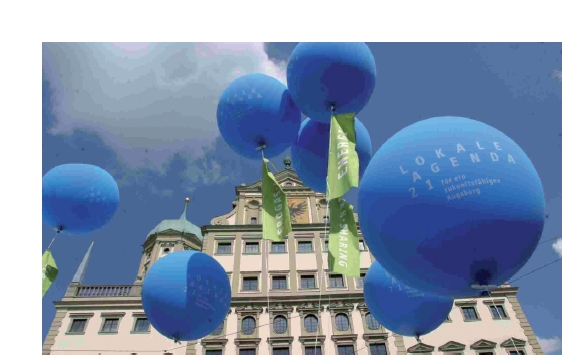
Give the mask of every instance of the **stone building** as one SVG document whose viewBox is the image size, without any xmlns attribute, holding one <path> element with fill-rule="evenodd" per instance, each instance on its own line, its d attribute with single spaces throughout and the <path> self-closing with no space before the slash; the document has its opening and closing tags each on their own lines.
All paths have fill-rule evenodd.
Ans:
<svg viewBox="0 0 562 355">
<path fill-rule="evenodd" d="M 126 354 L 197 355 L 284 355 L 335 354 L 382 355 L 388 354 L 499 355 L 544 355 L 535 335 L 517 299 L 517 287 L 505 286 L 493 292 L 491 297 L 457 299 L 447 321 L 435 331 L 421 338 L 420 343 L 413 338 L 400 336 L 384 329 L 369 312 L 362 297 L 362 278 L 355 279 L 329 272 L 327 258 L 328 210 L 325 196 L 306 188 L 291 167 L 290 159 L 285 159 L 285 169 L 274 175 L 287 194 L 294 231 L 282 242 L 272 242 L 261 239 L 261 181 L 235 187 L 236 197 L 231 211 L 212 220 L 210 224 L 199 228 L 186 220 L 186 209 L 178 220 L 164 220 L 147 235 L 135 282 L 129 285 L 84 285 L 82 281 L 91 249 L 87 253 L 62 299 L 54 304 L 57 310 L 43 348 L 43 354 L 77 354 L 85 350 L 100 355 Z M 169 253 L 188 249 L 202 250 L 217 259 L 229 274 L 232 290 L 232 303 L 229 313 L 221 326 L 210 335 L 196 342 L 175 344 L 152 329 L 143 312 L 140 291 L 144 276 L 152 264 Z M 360 240 L 362 276 L 367 271 L 374 258 Z"/>
</svg>

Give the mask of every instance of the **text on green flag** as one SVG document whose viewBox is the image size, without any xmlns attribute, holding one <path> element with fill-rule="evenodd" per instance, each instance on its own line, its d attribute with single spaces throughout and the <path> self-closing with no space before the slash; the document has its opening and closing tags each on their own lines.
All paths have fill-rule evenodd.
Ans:
<svg viewBox="0 0 562 355">
<path fill-rule="evenodd" d="M 262 220 L 263 238 L 275 241 L 284 241 L 286 236 L 291 232 L 291 222 L 286 195 L 267 166 L 268 160 L 264 158 L 262 170 L 262 196 L 263 200 L 262 205 Z"/>
<path fill-rule="evenodd" d="M 328 262 L 330 271 L 353 277 L 360 277 L 360 260 L 359 241 L 357 229 L 353 212 L 353 207 L 342 198 L 329 201 L 330 226 Z"/>
<path fill-rule="evenodd" d="M 359 164 L 358 155 L 356 151 L 356 139 L 354 122 L 356 116 L 352 113 L 348 114 L 333 115 L 331 119 L 330 130 L 329 155 L 328 164 L 328 197 L 330 200 L 342 197 L 350 188 L 359 186 Z"/>
<path fill-rule="evenodd" d="M 58 269 L 56 265 L 55 261 L 49 248 L 44 253 L 42 259 L 42 298 L 44 296 L 54 281 L 58 273 Z"/>
</svg>

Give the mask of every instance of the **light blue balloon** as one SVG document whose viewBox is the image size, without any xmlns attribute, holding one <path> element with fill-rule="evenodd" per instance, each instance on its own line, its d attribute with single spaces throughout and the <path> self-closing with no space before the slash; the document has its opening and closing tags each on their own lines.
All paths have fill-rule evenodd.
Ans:
<svg viewBox="0 0 562 355">
<path fill-rule="evenodd" d="M 296 172 L 305 185 L 317 192 L 322 193 L 326 193 L 326 181 L 328 166 L 329 140 L 330 138 L 330 125 L 319 122 L 307 118 L 301 125 L 298 135 L 291 148 L 292 163 Z M 369 133 L 359 119 L 355 118 L 356 149 L 359 159 L 359 167 L 360 179 L 366 169 L 372 156 L 372 147 Z"/>
<path fill-rule="evenodd" d="M 60 228 L 60 233 L 68 235 L 83 235 L 88 234 L 102 227 L 109 222 L 117 210 L 119 203 L 119 191 L 117 183 L 108 172 L 96 166 L 87 164 L 63 164 L 52 169 L 43 176 L 42 183 L 42 207 L 43 223 L 54 229 Z"/>
<path fill-rule="evenodd" d="M 190 250 L 171 253 L 159 259 L 149 270 L 143 283 L 142 292 L 142 305 L 150 323 L 159 333 L 170 339 L 178 341 L 190 341 L 199 339 L 210 334 L 224 321 L 230 307 L 231 297 L 230 281 L 224 269 L 219 262 L 205 253 Z"/>
<path fill-rule="evenodd" d="M 437 117 L 418 122 L 401 130 L 387 141 L 373 157 L 359 186 L 358 212 L 361 230 L 372 252 L 385 269 L 407 284 L 423 291 L 450 297 L 465 297 L 477 294 L 472 285 L 493 286 L 503 284 L 516 274 L 533 254 L 543 231 L 545 211 L 545 201 L 541 181 L 531 161 L 516 143 L 500 131 L 481 122 L 462 117 Z"/>
<path fill-rule="evenodd" d="M 421 292 L 406 285 L 387 272 L 376 260 L 368 270 L 364 280 L 364 294 L 366 305 L 373 316 L 387 329 L 395 333 L 406 336 L 418 337 L 429 333 L 438 328 L 447 318 L 453 306 L 453 299 L 443 297 Z"/>
</svg>

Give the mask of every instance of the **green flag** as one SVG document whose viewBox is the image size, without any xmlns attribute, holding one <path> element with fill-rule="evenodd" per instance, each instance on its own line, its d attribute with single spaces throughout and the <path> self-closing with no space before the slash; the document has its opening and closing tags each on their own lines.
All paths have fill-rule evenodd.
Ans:
<svg viewBox="0 0 562 355">
<path fill-rule="evenodd" d="M 331 119 L 328 168 L 328 199 L 332 200 L 343 196 L 350 188 L 359 186 L 359 162 L 357 153 L 355 149 L 356 145 L 355 127 L 354 126 L 355 114 L 351 113 L 347 114 L 333 115 Z"/>
<path fill-rule="evenodd" d="M 359 241 L 357 229 L 353 212 L 353 206 L 348 203 L 342 198 L 329 201 L 330 226 L 328 263 L 331 271 L 352 277 L 360 277 L 360 262 Z"/>
<path fill-rule="evenodd" d="M 56 265 L 55 261 L 50 250 L 51 249 L 47 249 L 43 255 L 42 260 L 42 298 L 44 296 L 54 281 L 58 273 L 58 269 Z"/>
<path fill-rule="evenodd" d="M 263 198 L 262 219 L 262 226 L 264 239 L 268 239 L 274 241 L 284 241 L 286 236 L 291 232 L 291 222 L 288 205 L 285 193 L 277 182 L 273 174 L 269 171 L 267 166 L 268 160 L 264 158 L 262 172 L 262 194 Z"/>
</svg>

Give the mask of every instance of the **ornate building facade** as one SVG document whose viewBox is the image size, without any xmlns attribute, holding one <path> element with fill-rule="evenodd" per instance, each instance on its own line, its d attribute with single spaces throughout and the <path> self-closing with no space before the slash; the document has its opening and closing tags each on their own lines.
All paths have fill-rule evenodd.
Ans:
<svg viewBox="0 0 562 355">
<path fill-rule="evenodd" d="M 291 168 L 290 160 L 285 158 L 285 169 L 274 175 L 286 193 L 290 207 L 293 230 L 284 242 L 271 242 L 261 238 L 261 181 L 236 187 L 236 199 L 230 212 L 213 219 L 210 224 L 199 228 L 186 220 L 186 209 L 179 219 L 163 221 L 149 233 L 143 247 L 143 252 L 135 282 L 130 285 L 82 285 L 89 255 L 89 250 L 61 301 L 55 302 L 56 314 L 43 347 L 43 354 L 74 354 L 85 351 L 101 355 L 125 354 L 200 355 L 307 355 L 311 354 L 352 355 L 420 354 L 467 355 L 543 355 L 540 345 L 517 299 L 517 287 L 505 286 L 493 292 L 491 296 L 456 300 L 448 319 L 437 330 L 419 339 L 401 336 L 384 329 L 370 313 L 363 300 L 363 278 L 356 279 L 329 272 L 327 257 L 328 210 L 326 197 L 307 188 Z M 229 274 L 232 290 L 232 303 L 229 313 L 221 326 L 200 341 L 175 344 L 152 329 L 143 312 L 140 293 L 144 276 L 152 264 L 169 253 L 187 249 L 202 250 L 217 259 Z M 362 276 L 374 260 L 364 242 L 360 240 Z"/>
</svg>

